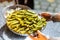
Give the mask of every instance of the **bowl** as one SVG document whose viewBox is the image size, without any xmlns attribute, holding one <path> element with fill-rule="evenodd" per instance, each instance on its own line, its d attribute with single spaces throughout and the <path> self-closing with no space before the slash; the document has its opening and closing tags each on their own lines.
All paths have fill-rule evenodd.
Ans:
<svg viewBox="0 0 60 40">
<path fill-rule="evenodd" d="M 7 10 L 15 9 L 14 10 L 17 8 L 21 8 L 19 10 L 24 9 L 28 9 L 32 10 L 28 7 L 23 5 L 12 5 L 14 6 L 9 6 L 5 8 L 4 9 L 4 13 L 5 13 L 4 16 L 6 20 L 7 16 L 8 15 L 10 14 L 6 13 Z M 12 30 L 11 30 L 8 26 L 9 30 L 18 35 L 24 36 L 28 36 L 28 34 L 20 34 Z M 42 30 L 39 31 L 42 31 L 46 28 L 44 27 L 43 26 Z M 37 15 L 38 15 L 38 14 L 37 13 Z M 39 17 L 40 17 L 40 16 L 39 15 Z"/>
</svg>

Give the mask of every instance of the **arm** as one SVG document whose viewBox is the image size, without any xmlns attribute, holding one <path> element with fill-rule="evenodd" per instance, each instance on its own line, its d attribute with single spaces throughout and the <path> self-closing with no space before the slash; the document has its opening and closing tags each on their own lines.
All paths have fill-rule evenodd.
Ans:
<svg viewBox="0 0 60 40">
<path fill-rule="evenodd" d="M 40 14 L 39 15 L 45 18 L 47 22 L 48 21 L 59 22 L 60 22 L 60 13 L 51 14 L 47 12 L 44 12 Z"/>
</svg>

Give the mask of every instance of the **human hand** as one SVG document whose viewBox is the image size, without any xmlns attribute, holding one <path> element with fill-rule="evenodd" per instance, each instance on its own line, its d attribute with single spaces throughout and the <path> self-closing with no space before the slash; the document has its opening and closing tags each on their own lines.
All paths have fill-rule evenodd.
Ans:
<svg viewBox="0 0 60 40">
<path fill-rule="evenodd" d="M 37 34 L 39 34 L 35 37 L 31 35 L 28 36 L 33 40 L 48 40 L 47 37 L 46 37 L 39 31 L 37 31 Z"/>
</svg>

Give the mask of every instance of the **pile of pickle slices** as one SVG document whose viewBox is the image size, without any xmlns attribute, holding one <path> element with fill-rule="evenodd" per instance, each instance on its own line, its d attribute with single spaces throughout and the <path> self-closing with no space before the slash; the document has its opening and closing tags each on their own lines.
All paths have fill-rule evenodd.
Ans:
<svg viewBox="0 0 60 40">
<path fill-rule="evenodd" d="M 13 31 L 20 34 L 30 34 L 38 30 L 40 30 L 44 27 L 46 26 L 46 19 L 42 18 L 38 18 L 40 17 L 35 13 L 31 11 L 27 10 L 16 10 L 12 13 L 8 15 L 10 16 L 8 16 L 6 21 L 7 23 L 8 28 L 9 28 Z"/>
</svg>

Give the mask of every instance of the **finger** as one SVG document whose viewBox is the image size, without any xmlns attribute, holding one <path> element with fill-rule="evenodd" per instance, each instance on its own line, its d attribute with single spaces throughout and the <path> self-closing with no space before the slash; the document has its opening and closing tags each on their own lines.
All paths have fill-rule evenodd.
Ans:
<svg viewBox="0 0 60 40">
<path fill-rule="evenodd" d="M 31 35 L 28 36 L 32 39 L 35 38 Z"/>
<path fill-rule="evenodd" d="M 39 30 L 37 31 L 38 35 L 37 37 L 40 38 L 48 39 L 47 38 L 43 33 L 42 34 Z"/>
<path fill-rule="evenodd" d="M 45 36 L 38 30 L 37 32 L 38 36 L 36 37 L 40 37 Z"/>
<path fill-rule="evenodd" d="M 37 34 L 39 35 L 43 34 L 38 30 L 37 29 Z"/>
<path fill-rule="evenodd" d="M 31 35 L 28 36 L 33 40 L 38 40 L 38 38 Z"/>
</svg>

